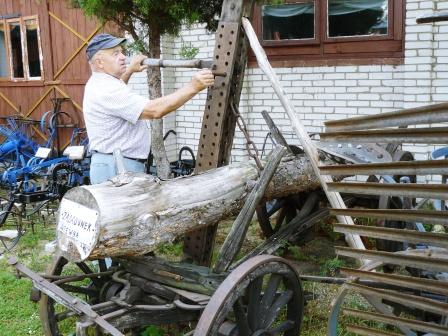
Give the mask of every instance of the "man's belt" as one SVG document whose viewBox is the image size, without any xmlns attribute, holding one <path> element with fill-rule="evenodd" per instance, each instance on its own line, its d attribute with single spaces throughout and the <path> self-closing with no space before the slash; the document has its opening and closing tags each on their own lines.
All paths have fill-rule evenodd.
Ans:
<svg viewBox="0 0 448 336">
<path fill-rule="evenodd" d="M 146 163 L 147 161 L 147 159 L 133 158 L 128 157 L 124 156 L 122 156 L 126 159 L 132 160 L 140 163 Z M 100 154 L 109 155 L 113 155 L 113 153 L 105 153 L 99 152 L 95 150 L 91 150 L 89 151 L 93 154 Z"/>
</svg>

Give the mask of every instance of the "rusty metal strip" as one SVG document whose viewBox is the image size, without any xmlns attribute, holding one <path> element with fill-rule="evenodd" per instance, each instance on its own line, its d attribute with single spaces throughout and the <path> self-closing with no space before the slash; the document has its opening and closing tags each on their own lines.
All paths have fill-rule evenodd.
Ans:
<svg viewBox="0 0 448 336">
<path fill-rule="evenodd" d="M 68 30 L 75 35 L 84 42 L 88 44 L 88 40 L 86 39 L 73 28 L 62 20 L 53 13 L 51 11 L 47 11 L 50 16 L 51 17 L 57 21 L 62 25 Z"/>
<path fill-rule="evenodd" d="M 71 62 L 88 43 L 91 39 L 103 26 L 104 25 L 98 25 L 96 28 L 87 38 L 76 50 L 72 55 L 56 73 L 53 78 L 53 80 L 56 80 L 59 76 L 66 68 Z"/>
<path fill-rule="evenodd" d="M 231 103 L 238 103 L 243 78 L 241 74 L 244 70 L 247 57 L 241 59 L 240 54 L 244 45 L 241 35 L 241 21 L 242 10 L 240 1 L 226 0 L 223 4 L 222 16 L 215 35 L 214 63 L 212 69 L 216 72 L 226 75 L 215 77 L 215 84 L 207 93 L 198 150 L 195 173 L 201 172 L 228 164 L 235 130 L 236 118 L 231 111 Z M 210 265 L 211 257 L 217 225 L 212 225 L 207 228 L 194 231 L 186 235 L 184 242 L 184 253 L 199 265 Z M 236 64 L 243 59 L 244 64 Z M 223 21 L 223 17 L 227 17 L 228 21 Z"/>
<path fill-rule="evenodd" d="M 421 232 L 413 230 L 396 229 L 390 228 L 359 225 L 349 225 L 337 223 L 333 225 L 335 232 L 347 234 L 358 234 L 362 236 L 366 236 L 373 238 L 419 244 L 427 244 L 431 246 L 436 246 L 448 249 L 448 235 L 444 233 Z"/>
<path fill-rule="evenodd" d="M 437 272 L 448 272 L 448 254 L 445 258 L 433 257 L 429 254 L 424 256 L 420 255 L 413 255 L 407 251 L 403 251 L 395 253 L 379 251 L 364 250 L 341 247 L 336 247 L 335 251 L 338 255 L 360 259 L 364 259 L 377 261 L 404 266 L 422 269 Z"/>
<path fill-rule="evenodd" d="M 367 195 L 401 196 L 410 197 L 417 197 L 433 199 L 448 199 L 448 185 L 438 184 L 420 184 L 410 183 L 406 184 L 372 183 L 344 182 L 333 182 L 328 184 L 328 189 L 331 191 L 336 191 L 344 193 L 351 193 Z"/>
<path fill-rule="evenodd" d="M 346 316 L 358 318 L 365 320 L 373 321 L 378 322 L 382 322 L 390 325 L 399 326 L 405 326 L 413 330 L 429 333 L 433 333 L 437 335 L 444 336 L 448 336 L 448 328 L 432 323 L 414 320 L 403 318 L 397 316 L 393 316 L 393 317 L 369 311 L 363 311 L 351 309 L 344 309 L 342 313 Z"/>
<path fill-rule="evenodd" d="M 433 293 L 435 293 L 443 295 L 448 296 L 448 282 L 439 281 L 425 278 L 420 278 L 402 275 L 373 272 L 359 270 L 346 268 L 341 268 L 340 273 L 348 277 L 354 277 L 359 278 L 365 280 L 370 280 L 385 284 Z"/>
<path fill-rule="evenodd" d="M 448 144 L 448 127 L 434 127 L 432 128 L 422 128 L 400 129 L 366 130 L 368 131 L 346 131 L 334 132 L 320 133 L 320 141 L 343 142 L 380 143 L 383 144 L 393 143 L 400 144 L 404 143 L 427 144 Z"/>
<path fill-rule="evenodd" d="M 215 78 L 215 85 L 208 93 L 200 138 L 196 171 L 201 172 L 210 169 L 219 167 L 226 158 L 219 157 L 222 138 L 224 131 L 224 121 L 228 115 L 230 86 L 231 79 L 230 75 L 233 71 L 234 61 L 236 54 L 240 27 L 240 23 L 228 22 L 226 23 L 220 23 L 216 35 L 215 57 L 214 70 L 229 74 L 228 76 Z"/>
<path fill-rule="evenodd" d="M 416 222 L 422 222 L 430 224 L 439 224 L 448 226 L 448 211 L 415 210 L 389 209 L 331 209 L 330 214 L 335 216 L 344 215 L 355 217 L 368 218 L 387 219 L 394 220 Z"/>
<path fill-rule="evenodd" d="M 404 161 L 385 163 L 375 163 L 361 164 L 343 165 L 323 166 L 319 167 L 322 174 L 335 175 L 412 175 L 429 175 L 433 174 L 448 175 L 448 160 L 426 160 L 424 161 Z"/>
<path fill-rule="evenodd" d="M 329 121 L 325 122 L 326 131 L 331 132 L 348 130 L 346 131 L 391 127 L 404 127 L 411 125 L 428 124 L 442 122 L 448 122 L 448 103 L 440 103 L 431 105 L 378 114 L 366 116 L 349 118 L 340 120 Z"/>
<path fill-rule="evenodd" d="M 382 331 L 375 329 L 370 328 L 363 326 L 349 324 L 349 325 L 346 326 L 346 330 L 351 333 L 362 336 L 401 336 L 404 334 L 400 334 Z"/>
<path fill-rule="evenodd" d="M 444 315 L 448 312 L 448 303 L 438 301 L 413 295 L 398 292 L 390 290 L 383 289 L 371 288 L 366 286 L 353 283 L 346 283 L 347 288 L 367 296 L 370 296 L 387 300 L 401 304 L 405 306 L 410 306 L 414 308 L 419 309 L 437 314 Z"/>
<path fill-rule="evenodd" d="M 10 106 L 18 113 L 20 113 L 20 110 L 5 96 L 1 91 L 0 93 L 0 97 Z"/>
</svg>

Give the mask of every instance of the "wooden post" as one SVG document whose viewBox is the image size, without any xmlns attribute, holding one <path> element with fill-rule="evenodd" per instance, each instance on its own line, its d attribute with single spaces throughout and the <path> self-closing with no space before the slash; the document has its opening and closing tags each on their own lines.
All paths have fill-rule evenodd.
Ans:
<svg viewBox="0 0 448 336">
<path fill-rule="evenodd" d="M 294 107 L 283 89 L 277 76 L 272 68 L 262 47 L 261 46 L 249 20 L 243 17 L 242 22 L 251 47 L 256 57 L 258 64 L 271 83 L 282 104 L 285 109 L 294 129 L 296 134 L 301 142 L 305 152 L 309 159 L 315 173 L 320 181 L 322 187 L 332 207 L 340 209 L 345 209 L 346 207 L 342 198 L 338 192 L 330 192 L 326 184 L 333 181 L 330 175 L 321 175 L 319 169 L 319 158 L 317 150 L 297 115 Z M 362 249 L 366 248 L 358 235 L 348 234 L 344 237 L 351 248 Z M 354 225 L 354 223 L 351 217 L 347 216 L 336 216 L 341 223 Z"/>
</svg>

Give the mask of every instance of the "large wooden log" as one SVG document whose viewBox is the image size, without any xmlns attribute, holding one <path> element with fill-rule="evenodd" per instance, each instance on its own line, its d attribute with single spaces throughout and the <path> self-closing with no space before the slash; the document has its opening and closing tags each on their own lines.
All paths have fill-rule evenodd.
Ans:
<svg viewBox="0 0 448 336">
<path fill-rule="evenodd" d="M 63 197 L 58 213 L 58 246 L 63 255 L 71 261 L 80 261 L 86 259 L 95 259 L 110 256 L 131 256 L 140 255 L 150 252 L 160 243 L 169 242 L 189 231 L 215 223 L 237 213 L 242 207 L 258 176 L 256 165 L 250 162 L 241 162 L 189 177 L 182 177 L 166 181 L 161 181 L 149 175 L 129 173 L 122 174 L 107 182 L 98 185 L 84 186 L 72 189 Z M 267 200 L 301 192 L 311 191 L 319 187 L 319 183 L 307 158 L 303 156 L 295 156 L 285 160 L 280 164 L 265 194 Z"/>
</svg>

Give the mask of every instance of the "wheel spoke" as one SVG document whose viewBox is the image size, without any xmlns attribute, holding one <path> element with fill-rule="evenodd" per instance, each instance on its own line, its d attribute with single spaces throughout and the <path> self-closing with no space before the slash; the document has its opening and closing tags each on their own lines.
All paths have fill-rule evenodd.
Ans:
<svg viewBox="0 0 448 336">
<path fill-rule="evenodd" d="M 2 238 L 0 238 L 1 241 L 3 246 L 4 246 L 5 250 L 8 251 L 9 251 L 9 249 L 6 244 L 4 239 Z"/>
<path fill-rule="evenodd" d="M 83 262 L 76 263 L 76 265 L 86 274 L 92 274 L 93 272 L 88 266 L 87 264 Z"/>
<path fill-rule="evenodd" d="M 99 259 L 98 262 L 100 272 L 104 272 L 107 271 L 107 265 L 105 259 Z"/>
<path fill-rule="evenodd" d="M 288 303 L 292 298 L 294 293 L 290 290 L 288 290 L 284 292 L 280 294 L 280 295 L 275 301 L 269 309 L 268 313 L 265 319 L 264 320 L 264 327 L 266 328 L 272 324 L 276 319 L 284 306 L 288 304 Z"/>
<path fill-rule="evenodd" d="M 56 314 L 55 315 L 54 317 L 56 322 L 60 322 L 63 321 L 68 318 L 74 315 L 75 315 L 75 313 L 68 309 Z"/>
<path fill-rule="evenodd" d="M 94 273 L 87 264 L 83 262 L 76 263 L 76 265 L 86 274 L 90 274 Z M 99 288 L 100 287 L 102 286 L 102 281 L 94 277 L 91 278 L 91 279 L 95 286 Z"/>
<path fill-rule="evenodd" d="M 299 276 L 289 263 L 278 257 L 266 255 L 260 255 L 247 260 L 233 270 L 229 276 L 222 282 L 210 299 L 201 316 L 196 326 L 195 335 L 217 335 L 221 332 L 226 335 L 237 334 L 241 336 L 256 335 L 299 335 L 302 317 L 303 299 Z M 287 288 L 282 288 L 284 283 Z M 275 310 L 274 314 L 269 310 Z"/>
<path fill-rule="evenodd" d="M 252 330 L 256 330 L 257 326 L 258 326 L 259 316 L 260 300 L 263 282 L 263 277 L 258 277 L 249 285 L 248 292 L 248 297 L 249 301 L 248 306 L 248 318 L 249 324 Z"/>
<path fill-rule="evenodd" d="M 251 332 L 250 333 L 250 329 L 248 321 L 243 305 L 241 301 L 241 297 L 235 303 L 233 307 L 235 316 L 236 323 L 238 327 L 238 335 L 241 336 L 249 336 Z"/>
<path fill-rule="evenodd" d="M 272 304 L 275 298 L 277 291 L 278 288 L 282 279 L 280 275 L 276 274 L 272 274 L 270 278 L 267 286 L 263 295 L 260 306 L 260 316 L 258 317 L 261 323 L 263 323 L 263 321 L 267 316 L 269 312 L 270 307 Z"/>
</svg>

